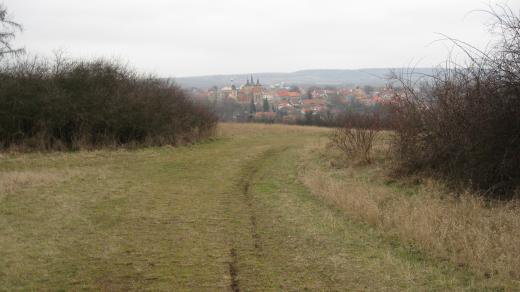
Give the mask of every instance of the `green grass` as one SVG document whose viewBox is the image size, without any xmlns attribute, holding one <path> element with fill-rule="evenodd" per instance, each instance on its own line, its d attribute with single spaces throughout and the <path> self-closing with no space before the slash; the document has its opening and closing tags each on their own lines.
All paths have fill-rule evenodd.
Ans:
<svg viewBox="0 0 520 292">
<path fill-rule="evenodd" d="M 396 242 L 390 242 L 369 226 L 353 223 L 340 210 L 317 199 L 298 181 L 298 168 L 302 166 L 302 148 L 323 138 L 327 130 L 299 127 L 248 125 L 224 125 L 224 132 L 220 138 L 211 142 L 180 148 L 163 147 L 131 151 L 104 151 L 39 154 L 13 154 L 1 156 L 0 165 L 0 229 L 0 290 L 194 290 L 229 290 L 236 287 L 243 291 L 258 290 L 463 290 L 482 289 L 485 282 L 465 270 L 431 259 Z"/>
</svg>

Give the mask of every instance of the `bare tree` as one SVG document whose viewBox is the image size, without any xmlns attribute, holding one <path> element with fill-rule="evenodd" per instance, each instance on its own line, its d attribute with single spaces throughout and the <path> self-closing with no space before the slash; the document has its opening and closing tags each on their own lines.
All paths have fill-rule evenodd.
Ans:
<svg viewBox="0 0 520 292">
<path fill-rule="evenodd" d="M 15 48 L 12 46 L 12 42 L 15 37 L 17 32 L 22 32 L 23 28 L 20 24 L 10 19 L 9 14 L 6 7 L 0 4 L 0 58 L 6 55 L 11 54 L 19 54 L 25 51 L 21 48 Z"/>
</svg>

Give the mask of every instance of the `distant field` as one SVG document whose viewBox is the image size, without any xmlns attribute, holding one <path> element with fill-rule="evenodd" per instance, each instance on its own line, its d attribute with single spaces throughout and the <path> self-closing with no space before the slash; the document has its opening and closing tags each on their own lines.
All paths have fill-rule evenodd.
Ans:
<svg viewBox="0 0 520 292">
<path fill-rule="evenodd" d="M 519 288 L 513 278 L 486 276 L 473 266 L 459 265 L 438 255 L 397 232 L 386 234 L 378 223 L 370 220 L 349 208 L 349 203 L 330 196 L 332 184 L 343 191 L 372 192 L 366 183 L 374 183 L 378 191 L 387 188 L 406 194 L 410 187 L 377 181 L 378 166 L 340 169 L 324 148 L 329 129 L 278 125 L 222 124 L 217 139 L 187 147 L 166 147 L 137 150 L 105 150 L 86 152 L 35 154 L 1 154 L 0 159 L 0 290 L 96 290 L 115 291 L 138 290 L 246 291 L 257 290 L 392 290 L 513 290 Z M 360 203 L 359 209 L 368 206 Z"/>
</svg>

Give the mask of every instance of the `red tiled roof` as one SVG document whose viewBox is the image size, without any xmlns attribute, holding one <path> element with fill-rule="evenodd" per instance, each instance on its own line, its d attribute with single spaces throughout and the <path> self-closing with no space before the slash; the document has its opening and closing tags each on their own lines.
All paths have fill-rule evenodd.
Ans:
<svg viewBox="0 0 520 292">
<path fill-rule="evenodd" d="M 325 105 L 326 103 L 326 101 L 321 99 L 304 99 L 303 101 L 304 105 Z"/>
<path fill-rule="evenodd" d="M 289 91 L 285 90 L 278 90 L 275 94 L 280 97 L 289 97 L 290 95 L 289 96 Z"/>
<path fill-rule="evenodd" d="M 301 93 L 292 91 L 284 90 L 279 90 L 275 92 L 276 95 L 280 97 L 297 97 L 301 96 Z"/>
</svg>

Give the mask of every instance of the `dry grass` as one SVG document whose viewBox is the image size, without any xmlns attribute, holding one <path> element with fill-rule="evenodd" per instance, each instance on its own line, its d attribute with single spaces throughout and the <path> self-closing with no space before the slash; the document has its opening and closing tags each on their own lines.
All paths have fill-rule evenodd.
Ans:
<svg viewBox="0 0 520 292">
<path fill-rule="evenodd" d="M 314 145 L 307 154 L 307 159 L 311 160 L 317 156 L 321 156 L 320 166 L 307 163 L 307 168 L 302 171 L 301 178 L 304 184 L 311 189 L 314 194 L 339 207 L 351 217 L 378 227 L 390 236 L 396 236 L 401 240 L 411 243 L 420 249 L 440 258 L 447 259 L 460 266 L 466 266 L 493 281 L 510 283 L 513 287 L 520 284 L 520 214 L 520 202 L 501 203 L 497 202 L 489 203 L 467 192 L 457 198 L 449 193 L 438 183 L 431 181 L 416 185 L 408 183 L 392 181 L 385 177 L 384 165 L 385 161 L 369 166 L 352 165 L 347 162 L 340 163 L 341 157 L 330 149 L 324 149 L 322 145 Z M 385 148 L 379 145 L 380 156 Z M 332 167 L 343 164 L 341 169 Z"/>
<path fill-rule="evenodd" d="M 244 123 L 219 123 L 217 130 L 217 137 L 224 137 L 228 138 L 237 137 L 247 137 L 249 138 L 257 136 L 263 136 L 267 135 L 272 136 L 288 134 L 299 134 L 304 135 L 326 133 L 330 131 L 330 129 L 321 127 L 311 126 L 286 125 L 280 124 Z"/>
<path fill-rule="evenodd" d="M 305 146 L 320 141 L 326 143 L 328 129 L 272 125 L 242 124 L 224 124 L 220 129 L 221 137 L 209 143 L 201 143 L 185 147 L 166 147 L 129 150 L 107 150 L 41 153 L 9 153 L 0 158 L 0 174 L 4 186 L 9 185 L 9 194 L 0 201 L 0 291 L 142 290 L 163 291 L 176 290 L 187 291 L 229 290 L 233 281 L 232 266 L 241 291 L 263 291 L 410 291 L 483 290 L 488 287 L 503 287 L 449 263 L 429 258 L 397 242 L 386 240 L 379 231 L 364 224 L 356 224 L 345 215 L 313 196 L 298 180 L 299 155 Z M 332 181 L 325 181 L 325 187 L 332 187 Z"/>
<path fill-rule="evenodd" d="M 76 171 L 40 170 L 15 170 L 11 171 L 0 171 L 0 201 L 9 194 L 15 193 L 32 187 L 62 182 L 76 174 Z"/>
</svg>

